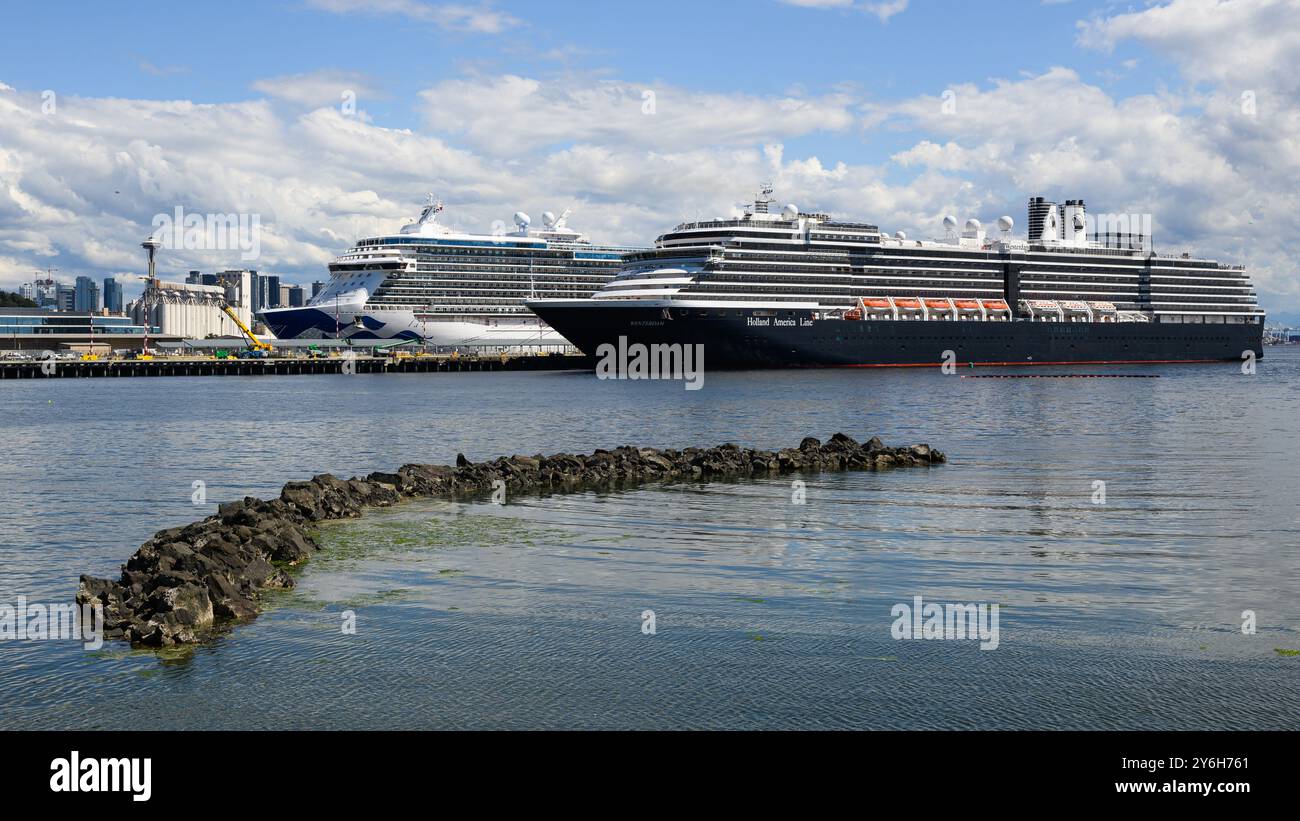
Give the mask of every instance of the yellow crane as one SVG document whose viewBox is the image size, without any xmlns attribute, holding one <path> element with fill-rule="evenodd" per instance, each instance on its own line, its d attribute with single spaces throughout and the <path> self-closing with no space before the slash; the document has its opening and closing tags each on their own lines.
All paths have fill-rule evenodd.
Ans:
<svg viewBox="0 0 1300 821">
<path fill-rule="evenodd" d="M 254 351 L 270 352 L 274 349 L 271 345 L 260 340 L 240 319 L 234 310 L 227 304 L 223 304 L 222 309 L 233 321 L 249 342 L 249 348 Z"/>
</svg>

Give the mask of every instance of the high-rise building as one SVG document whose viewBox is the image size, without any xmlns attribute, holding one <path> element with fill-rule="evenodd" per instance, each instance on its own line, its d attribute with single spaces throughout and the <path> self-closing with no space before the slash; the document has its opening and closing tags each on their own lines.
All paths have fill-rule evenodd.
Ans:
<svg viewBox="0 0 1300 821">
<path fill-rule="evenodd" d="M 325 283 L 321 281 L 314 281 L 311 285 L 311 297 L 314 298 L 324 289 Z"/>
<path fill-rule="evenodd" d="M 53 304 L 56 310 L 61 311 L 70 312 L 75 310 L 75 306 L 76 292 L 75 288 L 64 285 L 57 282 L 54 286 L 54 297 Z"/>
<path fill-rule="evenodd" d="M 288 287 L 287 303 L 288 307 L 303 307 L 305 303 L 305 292 L 303 287 L 299 285 L 293 285 Z"/>
<path fill-rule="evenodd" d="M 260 310 L 262 306 L 262 292 L 261 279 L 256 270 L 249 270 L 250 294 L 249 309 L 253 316 L 256 316 L 256 312 Z"/>
<path fill-rule="evenodd" d="M 263 294 L 263 308 L 269 308 L 284 307 L 281 301 L 281 292 L 280 277 L 277 275 L 267 275 L 262 277 L 262 281 L 264 285 Z"/>
<path fill-rule="evenodd" d="M 36 301 L 36 295 L 34 283 L 25 283 L 19 286 L 19 295 L 24 298 L 29 300 Z"/>
<path fill-rule="evenodd" d="M 89 276 L 77 276 L 74 288 L 74 311 L 96 312 L 100 311 L 100 295 L 99 286 Z"/>
<path fill-rule="evenodd" d="M 253 305 L 255 298 L 253 283 L 255 273 L 249 270 L 240 269 L 223 271 L 214 275 L 214 284 L 221 286 L 225 289 L 225 300 L 236 312 L 242 321 L 247 325 L 252 323 L 255 315 Z"/>
<path fill-rule="evenodd" d="M 278 307 L 288 307 L 291 287 L 289 284 L 281 284 L 279 287 L 279 298 Z"/>
<path fill-rule="evenodd" d="M 124 311 L 124 302 L 122 286 L 118 283 L 114 277 L 108 277 L 103 280 L 103 302 L 105 309 L 114 314 L 122 314 Z"/>
</svg>

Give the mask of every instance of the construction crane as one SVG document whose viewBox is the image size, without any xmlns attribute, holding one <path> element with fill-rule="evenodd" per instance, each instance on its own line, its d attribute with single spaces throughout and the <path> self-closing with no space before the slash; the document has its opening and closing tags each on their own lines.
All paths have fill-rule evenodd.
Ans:
<svg viewBox="0 0 1300 821">
<path fill-rule="evenodd" d="M 228 303 L 223 303 L 221 307 L 228 317 L 232 319 L 241 332 L 248 340 L 248 349 L 258 356 L 264 356 L 270 353 L 273 349 L 271 345 L 260 340 L 242 321 Z"/>
</svg>

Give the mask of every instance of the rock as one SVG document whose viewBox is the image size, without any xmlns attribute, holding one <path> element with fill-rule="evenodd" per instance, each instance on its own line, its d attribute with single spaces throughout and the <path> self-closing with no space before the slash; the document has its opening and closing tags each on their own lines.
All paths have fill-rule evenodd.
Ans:
<svg viewBox="0 0 1300 821">
<path fill-rule="evenodd" d="M 860 446 L 853 438 L 841 432 L 838 432 L 831 437 L 828 445 L 833 446 L 839 449 L 856 449 Z"/>
<path fill-rule="evenodd" d="M 240 620 L 255 617 L 262 590 L 293 587 L 294 581 L 282 568 L 301 564 L 319 549 L 310 531 L 315 522 L 360 516 L 365 508 L 395 504 L 404 496 L 482 495 L 491 492 L 499 479 L 515 490 L 608 486 L 625 487 L 647 480 L 703 480 L 846 468 L 871 469 L 942 463 L 947 457 L 924 444 L 890 450 L 875 436 L 862 446 L 849 436 L 838 432 L 824 445 L 814 437 L 803 438 L 798 448 L 764 451 L 745 449 L 730 443 L 708 449 L 663 450 L 625 446 L 588 455 L 566 454 L 504 457 L 477 465 L 458 453 L 455 466 L 406 464 L 393 473 L 379 472 L 346 480 L 327 474 L 285 484 L 277 499 L 263 500 L 252 497 L 219 505 L 217 514 L 190 525 L 159 531 L 129 558 L 118 581 L 81 576 L 76 598 L 79 604 L 95 603 L 105 614 L 105 636 L 157 647 L 201 641 L 217 620 Z"/>
</svg>

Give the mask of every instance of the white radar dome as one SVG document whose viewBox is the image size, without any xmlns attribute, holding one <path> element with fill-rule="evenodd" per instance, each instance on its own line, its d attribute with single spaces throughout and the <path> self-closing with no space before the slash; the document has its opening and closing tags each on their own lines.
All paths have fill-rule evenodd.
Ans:
<svg viewBox="0 0 1300 821">
<path fill-rule="evenodd" d="M 799 212 L 798 206 L 792 203 L 785 206 L 782 212 L 784 219 L 792 221 L 798 218 Z"/>
<path fill-rule="evenodd" d="M 945 230 L 952 231 L 956 229 L 958 223 L 956 218 L 952 215 L 948 215 L 943 218 L 942 223 Z"/>
<path fill-rule="evenodd" d="M 965 230 L 969 232 L 976 233 L 980 231 L 982 227 L 981 222 L 977 219 L 971 218 L 966 221 Z"/>
<path fill-rule="evenodd" d="M 550 211 L 545 211 L 542 215 L 543 222 L 546 226 L 550 227 L 554 225 L 556 221 L 556 217 L 554 213 Z"/>
<path fill-rule="evenodd" d="M 521 211 L 514 213 L 514 220 L 517 226 L 522 229 L 527 227 L 531 223 L 531 219 L 527 213 Z"/>
<path fill-rule="evenodd" d="M 1014 227 L 1014 221 L 1012 217 L 1004 215 L 998 219 L 998 226 L 1001 231 L 1008 234 Z"/>
<path fill-rule="evenodd" d="M 899 240 L 906 240 L 907 236 L 905 232 L 900 230 L 894 233 L 895 238 Z"/>
</svg>

